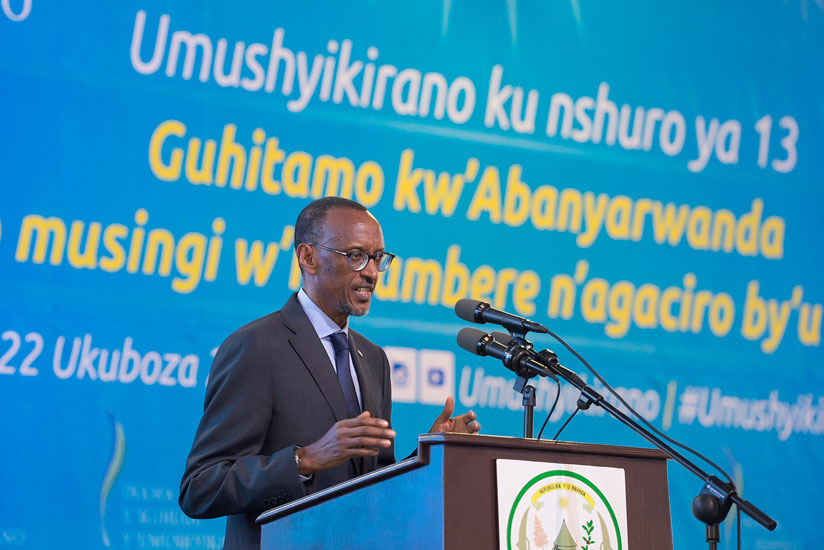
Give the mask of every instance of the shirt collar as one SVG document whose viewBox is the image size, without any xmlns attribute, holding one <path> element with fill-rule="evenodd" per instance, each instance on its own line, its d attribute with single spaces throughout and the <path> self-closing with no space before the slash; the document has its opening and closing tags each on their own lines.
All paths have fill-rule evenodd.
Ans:
<svg viewBox="0 0 824 550">
<path fill-rule="evenodd" d="M 298 301 L 309 319 L 319 338 L 322 339 L 329 337 L 331 334 L 342 331 L 348 336 L 348 317 L 344 328 L 340 327 L 324 312 L 320 309 L 308 295 L 302 287 L 297 294 Z"/>
</svg>

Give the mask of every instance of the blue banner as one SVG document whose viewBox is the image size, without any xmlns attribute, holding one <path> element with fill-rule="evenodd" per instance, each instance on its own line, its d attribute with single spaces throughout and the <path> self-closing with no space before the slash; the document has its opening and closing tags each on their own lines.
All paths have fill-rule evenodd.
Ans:
<svg viewBox="0 0 824 550">
<path fill-rule="evenodd" d="M 824 445 L 824 377 L 821 372 L 823 190 L 824 96 L 824 15 L 818 2 L 766 2 L 757 9 L 707 2 L 562 3 L 466 2 L 303 4 L 130 1 L 107 4 L 0 0 L 0 154 L 4 167 L 0 221 L 0 400 L 7 417 L 1 426 L 0 548 L 221 548 L 225 520 L 189 520 L 176 505 L 180 476 L 200 416 L 211 359 L 223 339 L 237 327 L 279 308 L 301 284 L 292 249 L 296 215 L 312 198 L 341 195 L 366 204 L 382 224 L 387 249 L 399 256 L 380 282 L 369 316 L 352 319 L 352 326 L 386 349 L 392 364 L 397 454 L 404 456 L 450 396 L 478 413 L 485 434 L 518 436 L 522 429 L 521 396 L 511 389 L 515 377 L 497 361 L 472 355 L 456 347 L 455 301 L 468 296 L 542 323 L 568 340 L 647 420 L 667 434 L 701 451 L 732 475 L 743 496 L 779 521 L 774 533 L 742 517 L 745 547 L 799 549 L 815 541 Z M 669 469 L 673 536 L 676 549 L 704 545 L 704 528 L 689 511 L 702 482 L 673 463 Z M 559 439 L 640 447 L 647 443 L 594 408 L 575 417 Z M 577 391 L 565 385 L 543 436 L 552 437 L 576 407 Z M 535 346 L 553 348 L 564 364 L 607 392 L 558 342 L 536 335 Z M 541 425 L 555 397 L 555 384 L 537 383 L 536 424 Z M 721 548 L 734 548 L 735 518 L 723 524 Z"/>
</svg>

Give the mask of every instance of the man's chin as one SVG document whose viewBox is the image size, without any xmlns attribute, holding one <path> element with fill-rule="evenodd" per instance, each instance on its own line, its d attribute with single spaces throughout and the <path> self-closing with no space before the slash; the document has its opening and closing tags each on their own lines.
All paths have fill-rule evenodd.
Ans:
<svg viewBox="0 0 824 550">
<path fill-rule="evenodd" d="M 363 306 L 359 307 L 353 306 L 352 304 L 343 302 L 339 304 L 338 308 L 339 312 L 349 316 L 364 316 L 368 313 L 370 308 L 371 302 Z"/>
</svg>

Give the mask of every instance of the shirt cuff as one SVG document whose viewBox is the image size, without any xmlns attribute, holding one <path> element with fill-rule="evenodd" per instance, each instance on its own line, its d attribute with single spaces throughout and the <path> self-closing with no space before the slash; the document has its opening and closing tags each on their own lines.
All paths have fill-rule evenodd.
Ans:
<svg viewBox="0 0 824 550">
<path fill-rule="evenodd" d="M 297 450 L 303 446 L 298 445 L 294 445 L 294 455 L 296 466 L 298 469 L 298 475 L 302 482 L 307 483 L 313 479 L 313 474 L 306 476 L 302 475 L 299 470 L 300 463 L 300 459 Z"/>
</svg>

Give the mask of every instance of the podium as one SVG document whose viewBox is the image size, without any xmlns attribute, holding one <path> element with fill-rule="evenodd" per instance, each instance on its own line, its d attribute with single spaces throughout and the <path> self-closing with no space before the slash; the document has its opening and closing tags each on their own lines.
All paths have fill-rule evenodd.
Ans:
<svg viewBox="0 0 824 550">
<path fill-rule="evenodd" d="M 517 438 L 460 434 L 428 434 L 418 437 L 418 455 L 262 513 L 257 519 L 262 528 L 261 548 L 265 550 L 298 549 L 336 549 L 390 548 L 405 549 L 494 549 L 499 547 L 496 472 L 496 458 L 622 468 L 625 472 L 627 513 L 627 548 L 634 550 L 669 550 L 673 549 L 667 480 L 666 455 L 658 450 L 575 443 L 538 441 Z"/>
</svg>

